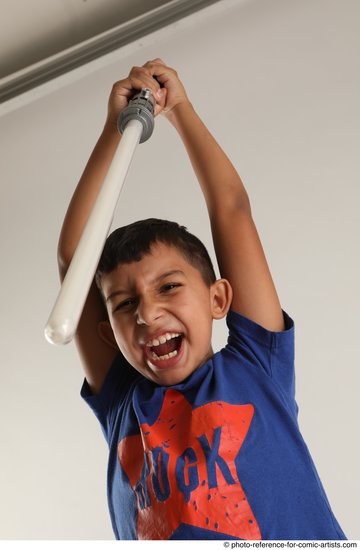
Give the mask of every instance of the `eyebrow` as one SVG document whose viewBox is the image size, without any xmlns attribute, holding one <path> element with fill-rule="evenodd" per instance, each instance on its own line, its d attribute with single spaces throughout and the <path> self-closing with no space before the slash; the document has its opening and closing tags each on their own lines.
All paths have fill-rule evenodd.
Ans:
<svg viewBox="0 0 360 550">
<path fill-rule="evenodd" d="M 160 282 L 164 279 L 170 276 L 175 275 L 180 275 L 184 276 L 185 275 L 183 271 L 179 270 L 172 270 L 162 274 L 156 278 L 152 280 L 150 284 L 155 284 Z M 124 290 L 120 289 L 113 292 L 106 298 L 106 302 L 119 295 L 124 294 L 128 294 L 129 292 L 128 290 Z"/>
</svg>

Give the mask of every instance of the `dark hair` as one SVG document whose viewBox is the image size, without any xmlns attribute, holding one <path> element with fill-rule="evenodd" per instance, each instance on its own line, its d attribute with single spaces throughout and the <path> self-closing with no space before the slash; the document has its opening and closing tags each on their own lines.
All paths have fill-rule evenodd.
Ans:
<svg viewBox="0 0 360 550">
<path fill-rule="evenodd" d="M 145 220 L 141 220 L 120 228 L 111 233 L 107 239 L 96 271 L 95 278 L 97 286 L 101 291 L 101 279 L 102 275 L 109 273 L 115 269 L 119 264 L 140 261 L 144 255 L 150 253 L 151 245 L 157 242 L 176 247 L 187 261 L 200 272 L 205 283 L 209 286 L 215 282 L 216 278 L 213 266 L 209 255 L 203 243 L 196 237 L 188 232 L 187 228 L 171 221 L 151 218 Z"/>
</svg>

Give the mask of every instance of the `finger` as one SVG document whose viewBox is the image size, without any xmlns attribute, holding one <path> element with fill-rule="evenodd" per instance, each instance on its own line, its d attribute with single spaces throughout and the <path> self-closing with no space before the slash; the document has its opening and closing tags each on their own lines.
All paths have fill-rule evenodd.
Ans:
<svg viewBox="0 0 360 550">
<path fill-rule="evenodd" d="M 162 65 L 166 66 L 166 64 L 162 59 L 158 58 L 151 60 L 147 62 L 142 66 L 144 67 L 148 67 L 152 65 Z"/>
<path fill-rule="evenodd" d="M 168 82 L 174 81 L 178 79 L 178 75 L 176 71 L 170 67 L 160 64 L 154 64 L 152 67 L 153 77 L 157 80 L 161 87 L 166 86 Z"/>
<path fill-rule="evenodd" d="M 154 79 L 156 79 L 162 86 L 170 78 L 177 75 L 176 71 L 170 67 L 168 67 L 162 59 L 158 58 L 147 62 L 143 67 L 148 70 Z"/>
<path fill-rule="evenodd" d="M 154 61 L 149 61 L 144 68 L 144 69 L 148 71 L 152 78 L 157 79 L 157 74 L 158 74 L 163 71 L 167 68 L 165 64 L 161 63 L 157 63 Z"/>
<path fill-rule="evenodd" d="M 154 77 L 154 71 L 155 65 L 161 64 L 165 67 L 165 63 L 159 58 L 156 59 L 149 61 L 142 67 L 134 66 L 131 70 L 128 77 L 125 79 L 120 80 L 114 83 L 113 87 L 118 91 L 124 89 L 124 95 L 130 96 L 134 91 L 134 89 L 139 90 L 144 87 L 149 87 L 155 95 L 160 86 Z"/>
<path fill-rule="evenodd" d="M 128 100 L 133 95 L 134 91 L 133 86 L 129 78 L 118 81 L 116 82 L 115 82 L 112 88 L 112 95 L 121 96 L 125 96 Z"/>
<path fill-rule="evenodd" d="M 129 75 L 129 78 L 132 84 L 136 89 L 140 89 L 144 87 L 149 88 L 154 95 L 159 90 L 160 86 L 158 82 L 154 79 L 152 73 L 148 68 L 142 67 L 133 67 Z"/>
</svg>

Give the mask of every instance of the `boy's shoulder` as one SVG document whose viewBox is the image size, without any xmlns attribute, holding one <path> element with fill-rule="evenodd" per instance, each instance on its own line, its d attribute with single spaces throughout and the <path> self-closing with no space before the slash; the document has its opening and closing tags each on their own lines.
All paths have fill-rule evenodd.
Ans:
<svg viewBox="0 0 360 550">
<path fill-rule="evenodd" d="M 243 315 L 232 309 L 228 313 L 226 319 L 227 326 L 229 330 L 229 338 L 233 335 L 241 339 L 247 340 L 248 342 L 252 341 L 261 346 L 272 348 L 276 348 L 280 345 L 290 344 L 294 341 L 295 331 L 295 325 L 294 320 L 290 317 L 288 313 L 283 310 L 282 311 L 284 323 L 284 330 L 280 331 L 271 331 L 265 328 L 251 319 Z"/>
</svg>

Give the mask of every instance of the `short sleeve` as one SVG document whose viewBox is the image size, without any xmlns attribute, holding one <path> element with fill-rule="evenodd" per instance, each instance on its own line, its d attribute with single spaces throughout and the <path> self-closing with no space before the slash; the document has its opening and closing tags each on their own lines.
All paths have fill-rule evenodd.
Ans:
<svg viewBox="0 0 360 550">
<path fill-rule="evenodd" d="M 80 395 L 93 411 L 100 423 L 106 439 L 108 441 L 114 424 L 120 408 L 122 407 L 132 385 L 138 379 L 142 377 L 125 359 L 120 352 L 113 362 L 105 379 L 102 387 L 99 393 L 94 395 L 91 390 L 85 378 L 81 390 Z"/>
<path fill-rule="evenodd" d="M 236 312 L 231 310 L 228 314 L 227 319 L 227 324 L 229 329 L 228 346 L 235 349 L 239 352 L 246 355 L 252 359 L 252 363 L 256 364 L 264 370 L 282 390 L 293 400 L 295 399 L 294 342 L 295 327 L 294 322 L 285 311 L 283 311 L 285 330 L 280 332 L 272 332 Z"/>
</svg>

